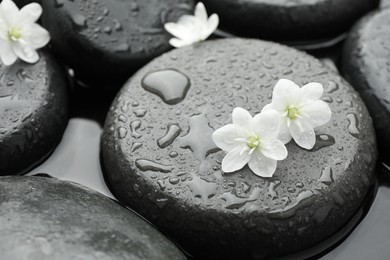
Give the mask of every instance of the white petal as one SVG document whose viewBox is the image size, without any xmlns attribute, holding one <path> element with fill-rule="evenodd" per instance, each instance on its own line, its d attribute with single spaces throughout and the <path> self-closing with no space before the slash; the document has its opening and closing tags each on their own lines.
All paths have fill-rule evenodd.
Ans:
<svg viewBox="0 0 390 260">
<path fill-rule="evenodd" d="M 292 136 L 291 135 L 290 130 L 287 125 L 287 120 L 285 117 L 284 119 L 280 125 L 280 127 L 278 131 L 278 138 L 283 144 L 287 144 L 288 143 L 292 140 Z"/>
<path fill-rule="evenodd" d="M 206 27 L 206 28 L 202 34 L 202 40 L 206 40 L 217 28 L 219 24 L 219 16 L 216 14 L 212 14 L 214 15 L 211 15 L 207 22 Z"/>
<path fill-rule="evenodd" d="M 166 31 L 167 31 L 174 36 L 180 39 L 184 40 L 192 37 L 190 32 L 186 29 L 188 28 L 184 26 L 179 24 L 173 23 L 167 23 L 163 25 Z"/>
<path fill-rule="evenodd" d="M 313 148 L 316 140 L 314 130 L 310 123 L 304 119 L 300 118 L 291 121 L 290 128 L 289 126 L 290 132 L 295 142 L 301 147 L 309 150 Z"/>
<path fill-rule="evenodd" d="M 241 135 L 240 137 L 240 129 L 236 126 L 232 124 L 228 124 L 228 125 L 222 127 L 218 129 L 213 133 L 212 138 L 214 142 L 218 147 L 224 151 L 228 152 L 228 151 L 232 150 L 241 144 L 237 142 L 236 139 L 242 137 Z"/>
<path fill-rule="evenodd" d="M 19 25 L 19 26 L 26 23 L 35 23 L 40 17 L 42 13 L 42 7 L 37 3 L 31 3 L 29 4 L 24 6 L 20 11 L 18 15 L 17 21 L 17 25 Z"/>
<path fill-rule="evenodd" d="M 22 35 L 27 35 L 22 38 L 27 41 L 27 44 L 36 49 L 41 48 L 48 44 L 50 40 L 50 36 L 48 31 L 39 25 L 34 23 L 33 24 L 29 24 L 23 27 L 22 31 Z"/>
<path fill-rule="evenodd" d="M 171 38 L 169 41 L 170 45 L 176 48 L 179 48 L 190 45 L 191 43 L 186 42 L 180 39 L 175 38 Z"/>
<path fill-rule="evenodd" d="M 21 59 L 26 62 L 31 63 L 35 63 L 39 60 L 39 56 L 36 50 L 27 44 L 22 42 L 23 41 L 17 41 L 12 44 L 12 48 L 16 55 Z"/>
<path fill-rule="evenodd" d="M 285 112 L 284 111 L 288 105 L 295 105 L 297 102 L 297 97 L 299 94 L 299 90 L 300 90 L 299 86 L 294 83 L 293 81 L 286 79 L 280 79 L 277 83 L 273 91 L 272 102 L 272 104 L 273 108 L 281 112 Z"/>
<path fill-rule="evenodd" d="M 320 100 L 302 107 L 300 110 L 301 114 L 309 121 L 314 128 L 325 124 L 330 120 L 331 116 L 332 113 L 328 104 Z"/>
<path fill-rule="evenodd" d="M 260 138 L 276 138 L 278 134 L 278 131 L 282 122 L 283 118 L 281 114 L 275 110 L 268 110 L 266 111 L 256 115 L 252 120 L 251 129 L 260 135 Z"/>
<path fill-rule="evenodd" d="M 276 139 L 261 139 L 260 144 L 260 152 L 265 156 L 268 158 L 275 160 L 283 160 L 287 157 L 288 153 L 286 148 L 282 142 L 280 140 Z"/>
<path fill-rule="evenodd" d="M 256 151 L 252 157 L 248 164 L 249 168 L 257 175 L 261 177 L 272 177 L 276 169 L 277 164 L 276 160 L 271 159 L 264 156 L 261 152 L 257 151 Z"/>
<path fill-rule="evenodd" d="M 9 0 L 3 0 L 0 5 L 0 10 L 6 23 L 10 26 L 12 26 L 16 25 L 16 22 L 18 18 L 19 13 L 19 9 L 13 1 Z"/>
<path fill-rule="evenodd" d="M 225 172 L 233 172 L 239 170 L 245 166 L 248 163 L 252 156 L 253 155 L 249 154 L 249 149 L 246 150 L 248 151 L 241 152 L 243 151 L 241 150 L 246 148 L 242 146 L 237 146 L 237 147 L 229 152 L 224 158 L 222 162 L 222 171 Z"/>
<path fill-rule="evenodd" d="M 272 103 L 265 105 L 262 110 L 261 112 L 264 112 L 269 110 L 274 109 L 272 105 Z"/>
<path fill-rule="evenodd" d="M 195 10 L 195 12 L 194 13 L 196 18 L 200 20 L 203 23 L 207 23 L 207 19 L 208 17 L 207 12 L 203 3 L 201 2 L 200 2 L 196 5 Z"/>
<path fill-rule="evenodd" d="M 237 107 L 233 110 L 232 114 L 232 118 L 233 124 L 240 127 L 249 128 L 251 124 L 252 119 L 253 119 L 250 113 L 246 110 L 242 108 L 238 107 Z"/>
<path fill-rule="evenodd" d="M 11 65 L 16 62 L 17 58 L 17 57 L 13 50 L 11 45 L 8 41 L 0 40 L 0 54 L 1 62 L 5 65 L 7 66 Z"/>
<path fill-rule="evenodd" d="M 305 85 L 300 89 L 300 93 L 298 97 L 299 100 L 298 103 L 303 104 L 308 104 L 316 101 L 322 97 L 324 90 L 323 86 L 319 83 L 312 82 Z"/>
</svg>

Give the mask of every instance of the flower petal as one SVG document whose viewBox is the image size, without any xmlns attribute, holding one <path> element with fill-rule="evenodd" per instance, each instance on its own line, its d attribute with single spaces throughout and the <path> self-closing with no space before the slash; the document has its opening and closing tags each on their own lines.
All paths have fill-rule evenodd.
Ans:
<svg viewBox="0 0 390 260">
<path fill-rule="evenodd" d="M 271 109 L 256 115 L 252 120 L 251 129 L 260 135 L 260 138 L 276 138 L 278 134 L 279 129 L 282 122 L 283 118 L 281 114 L 275 110 Z"/>
<path fill-rule="evenodd" d="M 187 27 L 184 26 L 180 24 L 172 23 L 168 23 L 164 24 L 165 31 L 167 31 L 174 36 L 182 40 L 185 40 L 192 37 L 191 34 L 192 33 L 188 31 Z"/>
<path fill-rule="evenodd" d="M 232 115 L 232 120 L 234 125 L 241 127 L 250 127 L 252 119 L 253 119 L 250 113 L 246 110 L 240 107 L 237 107 L 233 110 Z"/>
<path fill-rule="evenodd" d="M 218 129 L 212 134 L 212 138 L 214 142 L 218 147 L 224 151 L 228 152 L 228 151 L 232 150 L 241 144 L 235 140 L 243 136 L 240 135 L 240 129 L 236 126 L 232 124 L 228 124 Z"/>
<path fill-rule="evenodd" d="M 13 1 L 9 0 L 3 0 L 0 4 L 0 10 L 5 21 L 8 25 L 8 26 L 12 26 L 16 25 L 16 22 L 18 18 L 19 13 L 19 9 Z"/>
<path fill-rule="evenodd" d="M 261 177 L 272 177 L 276 169 L 277 165 L 277 161 L 266 157 L 259 151 L 256 151 L 252 157 L 248 164 L 249 168 L 257 175 Z"/>
<path fill-rule="evenodd" d="M 284 118 L 280 125 L 280 127 L 278 131 L 278 138 L 283 144 L 287 144 L 288 143 L 292 140 L 292 136 L 291 135 L 290 130 L 287 125 L 287 120 L 288 119 Z"/>
<path fill-rule="evenodd" d="M 26 23 L 35 23 L 40 17 L 42 13 L 42 7 L 37 3 L 31 3 L 29 4 L 24 6 L 20 11 L 18 15 L 17 21 L 17 25 L 21 26 L 22 25 Z"/>
<path fill-rule="evenodd" d="M 192 43 L 189 43 L 177 38 L 171 38 L 169 41 L 170 45 L 176 48 L 180 48 L 191 44 Z"/>
<path fill-rule="evenodd" d="M 207 24 L 206 28 L 202 33 L 202 40 L 206 40 L 217 28 L 219 24 L 219 16 L 216 14 L 212 14 L 214 15 L 211 15 L 207 22 Z"/>
<path fill-rule="evenodd" d="M 13 50 L 11 45 L 8 41 L 0 40 L 0 58 L 3 64 L 7 66 L 9 66 L 16 62 L 17 58 L 17 57 Z"/>
<path fill-rule="evenodd" d="M 299 93 L 300 91 L 298 98 L 299 99 L 298 103 L 302 105 L 304 104 L 308 104 L 316 101 L 320 99 L 323 94 L 324 90 L 322 84 L 314 82 L 304 85 L 301 89 L 300 87 Z"/>
<path fill-rule="evenodd" d="M 233 172 L 239 170 L 245 166 L 250 160 L 252 156 L 253 155 L 249 154 L 249 148 L 244 151 L 241 151 L 247 147 L 243 146 L 238 146 L 232 150 L 226 155 L 222 161 L 222 171 L 225 172 Z"/>
<path fill-rule="evenodd" d="M 198 4 L 196 5 L 194 14 L 196 18 L 200 20 L 203 23 L 207 23 L 207 19 L 208 17 L 206 9 L 203 3 L 202 2 L 198 2 Z"/>
<path fill-rule="evenodd" d="M 17 41 L 12 44 L 12 48 L 16 55 L 21 59 L 26 62 L 31 63 L 35 63 L 39 60 L 39 56 L 36 50 L 27 44 L 22 41 Z"/>
<path fill-rule="evenodd" d="M 328 104 L 323 101 L 319 100 L 315 102 L 302 107 L 300 110 L 302 116 L 306 118 L 311 124 L 314 128 L 325 124 L 330 120 L 331 116 L 332 113 Z"/>
<path fill-rule="evenodd" d="M 309 150 L 313 148 L 316 140 L 315 133 L 312 125 L 306 120 L 302 118 L 298 118 L 296 119 L 291 121 L 290 128 L 289 126 L 290 132 L 295 142 L 301 147 Z"/>
<path fill-rule="evenodd" d="M 260 152 L 265 156 L 268 158 L 275 160 L 285 160 L 288 154 L 286 147 L 284 145 L 280 140 L 276 139 L 261 139 L 260 144 Z"/>
<path fill-rule="evenodd" d="M 22 38 L 27 41 L 27 44 L 36 49 L 41 48 L 48 44 L 50 40 L 50 35 L 48 31 L 39 25 L 34 23 L 33 24 L 29 24 L 23 27 L 22 31 L 22 35 L 27 35 Z"/>
<path fill-rule="evenodd" d="M 287 79 L 280 79 L 277 83 L 273 90 L 272 103 L 273 108 L 277 110 L 277 111 L 284 112 L 284 111 L 288 105 L 295 105 L 297 100 L 297 96 L 299 95 L 299 90 L 300 90 L 299 86 L 292 81 Z"/>
</svg>

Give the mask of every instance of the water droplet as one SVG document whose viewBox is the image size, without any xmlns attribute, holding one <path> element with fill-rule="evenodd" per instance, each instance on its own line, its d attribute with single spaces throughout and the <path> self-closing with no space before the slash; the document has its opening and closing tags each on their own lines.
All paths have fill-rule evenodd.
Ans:
<svg viewBox="0 0 390 260">
<path fill-rule="evenodd" d="M 273 199 L 274 199 L 278 198 L 278 194 L 275 190 L 280 184 L 282 182 L 278 181 L 274 181 L 276 182 L 270 182 L 268 187 L 267 190 L 267 196 L 268 196 Z"/>
<path fill-rule="evenodd" d="M 140 117 L 140 118 L 145 116 L 147 112 L 147 110 L 143 109 L 136 109 L 138 110 L 134 110 L 134 114 L 138 117 Z"/>
<path fill-rule="evenodd" d="M 82 14 L 76 13 L 71 13 L 72 18 L 71 16 L 73 22 L 76 27 L 86 27 L 87 23 L 87 19 Z"/>
<path fill-rule="evenodd" d="M 166 165 L 154 162 L 149 160 L 143 159 L 137 159 L 135 163 L 138 168 L 142 171 L 151 171 L 167 173 L 171 172 L 174 168 L 172 165 Z"/>
<path fill-rule="evenodd" d="M 136 142 L 132 144 L 132 146 L 131 151 L 134 152 L 140 148 L 142 147 L 142 143 L 140 143 Z"/>
<path fill-rule="evenodd" d="M 129 52 L 130 50 L 130 45 L 127 43 L 123 43 L 121 44 L 116 47 L 115 47 L 114 51 L 119 53 L 122 52 Z"/>
<path fill-rule="evenodd" d="M 118 137 L 121 139 L 125 138 L 127 134 L 128 130 L 127 129 L 123 127 L 119 127 L 118 130 Z"/>
<path fill-rule="evenodd" d="M 334 182 L 333 177 L 333 173 L 332 168 L 327 166 L 327 167 L 322 168 L 321 173 L 319 180 L 321 182 L 327 185 L 329 185 Z"/>
<path fill-rule="evenodd" d="M 169 155 L 171 158 L 176 158 L 178 155 L 178 153 L 173 151 L 174 152 L 170 152 Z"/>
<path fill-rule="evenodd" d="M 65 0 L 55 0 L 55 7 L 57 7 L 58 8 L 63 6 Z"/>
<path fill-rule="evenodd" d="M 214 131 L 209 125 L 208 120 L 203 112 L 202 114 L 193 116 L 189 119 L 189 133 L 181 139 L 181 144 L 180 146 L 184 148 L 189 148 L 193 152 L 195 156 L 199 161 L 203 161 L 208 155 L 215 152 L 219 150 L 212 139 L 212 135 Z"/>
<path fill-rule="evenodd" d="M 316 142 L 314 146 L 310 151 L 315 152 L 313 151 L 317 151 L 323 148 L 331 146 L 335 144 L 335 140 L 332 136 L 324 134 L 321 134 L 316 136 Z"/>
<path fill-rule="evenodd" d="M 168 128 L 166 134 L 157 141 L 158 145 L 160 148 L 164 148 L 170 145 L 180 133 L 181 129 L 178 125 L 174 124 L 172 124 L 168 126 Z"/>
<path fill-rule="evenodd" d="M 295 215 L 297 209 L 305 206 L 305 201 L 309 198 L 314 195 L 314 192 L 310 190 L 302 190 L 293 201 L 295 202 L 289 204 L 286 206 L 276 210 L 270 211 L 270 213 L 275 215 L 270 216 L 270 218 L 277 218 L 284 219 L 289 218 Z"/>
<path fill-rule="evenodd" d="M 337 83 L 333 81 L 329 81 L 326 88 L 326 92 L 331 93 L 332 93 L 338 90 L 339 88 L 338 84 Z"/>
<path fill-rule="evenodd" d="M 5 111 L 14 110 L 19 110 L 24 104 L 24 102 L 17 98 L 17 96 L 8 95 L 10 96 L 6 96 L 0 97 L 0 113 L 4 113 Z"/>
<path fill-rule="evenodd" d="M 144 89 L 159 96 L 165 103 L 170 104 L 176 104 L 182 101 L 185 97 L 187 93 L 190 86 L 190 82 L 188 77 L 181 73 L 175 70 L 163 70 L 150 73 L 146 75 L 142 81 L 142 85 Z"/>
<path fill-rule="evenodd" d="M 139 139 L 142 135 L 137 132 L 137 131 L 141 126 L 141 121 L 139 120 L 137 120 L 130 123 L 131 136 L 138 139 L 138 137 Z"/>
<path fill-rule="evenodd" d="M 355 114 L 348 114 L 347 117 L 348 122 L 349 120 L 349 124 L 347 129 L 350 134 L 354 137 L 359 139 L 361 138 L 359 129 L 358 128 L 358 122 L 357 118 Z"/>
<path fill-rule="evenodd" d="M 244 197 L 240 197 L 236 195 L 234 191 L 228 192 L 225 193 L 220 196 L 221 199 L 225 201 L 225 203 L 224 207 L 228 209 L 239 209 L 243 207 L 246 203 L 254 201 L 258 199 L 260 194 L 261 190 L 259 187 L 255 187 L 250 195 L 251 196 Z"/>
<path fill-rule="evenodd" d="M 202 179 L 194 173 L 193 175 L 192 173 L 192 180 L 187 183 L 189 188 L 195 197 L 204 200 L 204 201 L 211 198 L 216 195 L 216 194 L 218 190 L 218 186 L 217 184 L 212 182 L 208 182 Z"/>
</svg>

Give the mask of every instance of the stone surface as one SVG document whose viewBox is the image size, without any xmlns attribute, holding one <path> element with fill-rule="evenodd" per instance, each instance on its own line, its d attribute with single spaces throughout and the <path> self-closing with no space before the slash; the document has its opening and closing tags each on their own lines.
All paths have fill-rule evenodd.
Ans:
<svg viewBox="0 0 390 260">
<path fill-rule="evenodd" d="M 193 46 L 174 50 L 154 60 L 134 75 L 121 90 L 114 102 L 107 117 L 102 138 L 102 157 L 105 170 L 105 179 L 114 196 L 140 213 L 178 242 L 189 253 L 202 258 L 252 258 L 259 259 L 296 252 L 313 246 L 331 235 L 346 223 L 360 205 L 374 177 L 373 171 L 376 160 L 376 142 L 371 119 L 359 96 L 339 75 L 311 56 L 284 46 L 255 40 L 228 39 L 206 42 Z M 329 103 L 333 114 L 331 121 L 317 130 L 317 143 L 311 152 L 300 148 L 293 142 L 287 145 L 290 157 L 280 162 L 273 178 L 265 179 L 257 177 L 246 167 L 236 173 L 226 174 L 220 170 L 221 161 L 225 154 L 217 149 L 211 139 L 211 135 L 214 130 L 230 122 L 232 109 L 238 106 L 248 109 L 253 115 L 260 112 L 263 106 L 270 102 L 273 87 L 280 78 L 288 78 L 301 85 L 313 81 L 321 82 L 326 90 L 323 100 Z M 148 74 L 169 69 L 175 69 L 190 79 L 190 87 L 185 97 L 174 105 L 165 103 L 161 97 L 143 88 L 143 81 Z M 161 138 L 169 141 L 168 145 L 160 145 Z M 172 125 L 176 125 L 175 130 L 171 130 Z"/>
<path fill-rule="evenodd" d="M 366 104 L 373 118 L 378 140 L 379 147 L 387 152 L 390 147 L 390 87 L 389 89 L 390 76 L 390 9 L 385 9 L 371 14 L 364 18 L 354 27 L 344 46 L 342 62 L 342 66 L 343 74 L 346 78 L 360 93 Z"/>
<path fill-rule="evenodd" d="M 98 0 L 73 0 L 52 0 L 42 2 L 44 10 L 42 21 L 44 26 L 51 34 L 53 48 L 66 64 L 74 69 L 77 76 L 84 80 L 102 84 L 101 80 L 109 83 L 125 81 L 139 68 L 147 62 L 171 48 L 168 42 L 170 37 L 163 27 L 166 22 L 175 21 L 183 14 L 191 13 L 193 9 L 192 0 L 169 0 L 165 1 L 155 0 Z"/>
<path fill-rule="evenodd" d="M 19 174 L 27 171 L 47 157 L 60 141 L 68 121 L 68 81 L 63 69 L 47 51 L 40 52 L 41 57 L 38 63 L 34 64 L 28 64 L 22 61 L 18 61 L 10 67 L 0 66 L 0 175 Z"/>
<path fill-rule="evenodd" d="M 219 14 L 221 19 L 221 24 L 220 28 L 241 36 L 290 42 L 318 40 L 321 40 L 336 36 L 347 31 L 357 19 L 378 5 L 379 0 L 368 1 L 364 0 L 299 0 L 295 1 L 287 0 L 238 0 L 234 1 L 226 0 L 206 0 L 205 4 L 209 12 L 214 12 Z"/>
<path fill-rule="evenodd" d="M 7 176 L 0 178 L 0 242 L 1 258 L 6 259 L 36 260 L 87 259 L 185 259 L 184 255 L 166 238 L 161 235 L 157 230 L 133 213 L 110 199 L 96 192 L 77 184 L 61 181 L 56 178 Z"/>
</svg>

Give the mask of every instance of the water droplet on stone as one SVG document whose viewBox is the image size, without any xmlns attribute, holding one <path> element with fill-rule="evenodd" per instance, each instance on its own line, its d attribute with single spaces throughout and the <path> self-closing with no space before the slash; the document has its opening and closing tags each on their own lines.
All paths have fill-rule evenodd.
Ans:
<svg viewBox="0 0 390 260">
<path fill-rule="evenodd" d="M 323 148 L 331 146 L 335 144 L 335 140 L 332 136 L 324 134 L 321 134 L 316 136 L 316 142 L 314 146 L 310 151 L 315 152 L 313 151 L 317 151 Z"/>
<path fill-rule="evenodd" d="M 339 88 L 338 84 L 337 83 L 333 81 L 329 81 L 327 85 L 326 90 L 328 93 L 332 93 L 338 90 Z"/>
<path fill-rule="evenodd" d="M 127 134 L 127 132 L 128 132 L 126 128 L 122 127 L 119 127 L 118 130 L 118 137 L 121 139 L 125 138 Z"/>
<path fill-rule="evenodd" d="M 205 201 L 206 200 L 211 198 L 216 195 L 218 190 L 218 186 L 217 184 L 212 182 L 208 182 L 202 179 L 194 173 L 192 175 L 192 180 L 187 183 L 188 186 L 191 191 L 195 197 L 199 198 Z"/>
<path fill-rule="evenodd" d="M 171 165 L 166 165 L 154 162 L 155 161 L 152 161 L 144 159 L 137 159 L 135 163 L 138 168 L 142 171 L 152 171 L 159 172 L 168 173 L 172 171 L 174 167 Z"/>
<path fill-rule="evenodd" d="M 136 109 L 138 110 L 134 110 L 134 114 L 138 117 L 140 117 L 140 118 L 145 116 L 147 112 L 147 110 L 143 109 Z"/>
<path fill-rule="evenodd" d="M 71 16 L 73 22 L 76 27 L 86 27 L 87 25 L 87 19 L 82 14 L 76 13 L 71 13 L 72 18 Z"/>
<path fill-rule="evenodd" d="M 322 168 L 321 173 L 319 180 L 321 182 L 327 185 L 329 185 L 334 182 L 333 177 L 333 173 L 332 168 L 327 166 L 327 167 Z"/>
<path fill-rule="evenodd" d="M 139 120 L 137 120 L 130 123 L 131 136 L 138 139 L 138 137 L 139 139 L 142 135 L 136 131 L 141 127 L 141 121 Z"/>
<path fill-rule="evenodd" d="M 350 134 L 354 137 L 360 139 L 360 133 L 358 127 L 358 122 L 357 118 L 355 114 L 348 114 L 347 117 L 348 122 L 349 120 L 349 124 L 347 129 Z"/>
<path fill-rule="evenodd" d="M 185 97 L 189 89 L 190 85 L 190 81 L 188 77 L 178 71 L 169 69 L 170 70 L 163 70 L 150 73 L 146 75 L 142 81 L 142 85 L 144 89 L 159 96 L 165 103 L 170 104 L 176 104 L 182 101 Z"/>
<path fill-rule="evenodd" d="M 216 152 L 219 150 L 212 139 L 212 135 L 214 131 L 209 125 L 208 119 L 206 118 L 205 114 L 201 113 L 203 114 L 192 116 L 189 120 L 189 133 L 181 139 L 181 144 L 180 146 L 184 148 L 189 148 L 193 152 L 195 156 L 199 161 L 203 161 L 209 154 Z"/>
<path fill-rule="evenodd" d="M 242 208 L 246 203 L 254 201 L 258 199 L 260 194 L 261 190 L 259 187 L 255 187 L 257 188 L 254 188 L 250 195 L 251 196 L 241 197 L 237 196 L 234 191 L 223 193 L 220 197 L 225 203 L 224 207 L 228 209 L 237 209 L 235 210 Z"/>
<path fill-rule="evenodd" d="M 172 124 L 168 126 L 168 128 L 166 134 L 157 141 L 158 145 L 160 148 L 164 148 L 170 145 L 180 133 L 181 129 L 178 125 L 174 124 Z"/>
</svg>

